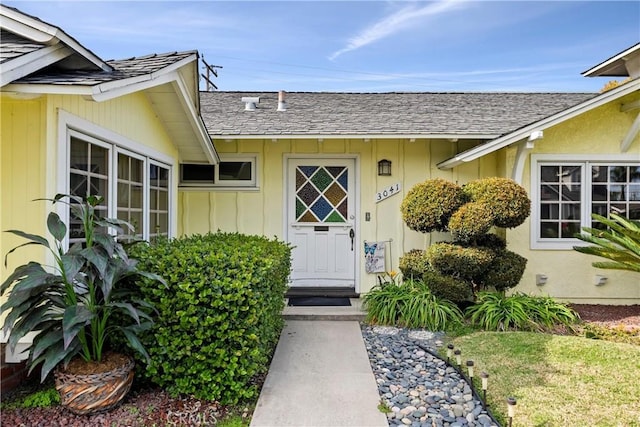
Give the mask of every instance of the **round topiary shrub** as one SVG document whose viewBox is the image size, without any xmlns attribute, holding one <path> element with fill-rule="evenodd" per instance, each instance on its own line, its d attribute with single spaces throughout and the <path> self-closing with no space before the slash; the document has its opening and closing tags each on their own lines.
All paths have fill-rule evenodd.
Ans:
<svg viewBox="0 0 640 427">
<path fill-rule="evenodd" d="M 449 220 L 452 214 L 466 202 L 465 195 L 460 187 L 451 182 L 438 178 L 432 179 L 416 185 L 409 190 L 402 203 L 401 210 L 404 221 L 409 228 L 416 231 L 426 233 L 434 231 L 446 231 Z"/>
<path fill-rule="evenodd" d="M 468 243 L 476 239 L 489 232 L 494 223 L 495 216 L 489 205 L 481 202 L 471 202 L 465 204 L 456 211 L 451 217 L 449 223 L 449 229 L 457 241 Z"/>
<path fill-rule="evenodd" d="M 440 242 L 430 246 L 427 251 L 427 256 L 429 263 L 434 270 L 444 275 L 457 277 L 468 280 L 481 276 L 492 262 L 495 255 L 493 251 L 487 248 L 471 247 L 464 247 L 456 244 L 444 242 Z"/>
<path fill-rule="evenodd" d="M 406 253 L 401 258 L 400 256 L 399 268 L 402 273 L 404 278 L 407 279 L 421 280 L 425 272 L 431 270 L 428 259 L 427 258 L 426 251 L 417 249 L 413 249 Z"/>
<path fill-rule="evenodd" d="M 514 181 L 506 178 L 493 177 L 472 181 L 463 186 L 463 191 L 472 201 L 486 203 L 494 215 L 494 225 L 506 228 L 512 228 L 522 224 L 530 214 L 531 204 L 530 200 L 525 189 Z"/>
<path fill-rule="evenodd" d="M 525 270 L 527 259 L 514 252 L 507 250 L 498 253 L 480 281 L 486 286 L 492 286 L 499 291 L 503 291 L 514 287 L 520 282 Z"/>
<path fill-rule="evenodd" d="M 428 286 L 432 293 L 438 297 L 454 302 L 459 302 L 471 300 L 473 298 L 473 294 L 471 284 L 461 279 L 456 278 L 452 276 L 446 276 L 434 271 L 426 271 L 421 280 Z"/>
<path fill-rule="evenodd" d="M 506 241 L 501 237 L 497 235 L 492 233 L 488 233 L 481 236 L 474 241 L 477 246 L 487 248 L 497 252 L 502 251 L 506 249 Z"/>
</svg>

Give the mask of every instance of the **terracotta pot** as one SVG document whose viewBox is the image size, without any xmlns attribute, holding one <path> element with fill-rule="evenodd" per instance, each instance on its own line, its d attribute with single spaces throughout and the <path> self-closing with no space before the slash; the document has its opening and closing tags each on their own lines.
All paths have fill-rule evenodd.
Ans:
<svg viewBox="0 0 640 427">
<path fill-rule="evenodd" d="M 55 385 L 61 397 L 61 405 L 76 414 L 85 415 L 109 410 L 118 405 L 131 388 L 134 375 L 134 360 L 125 356 L 122 365 L 107 371 L 98 373 L 82 374 L 74 373 L 60 367 L 54 372 L 55 380 Z"/>
</svg>

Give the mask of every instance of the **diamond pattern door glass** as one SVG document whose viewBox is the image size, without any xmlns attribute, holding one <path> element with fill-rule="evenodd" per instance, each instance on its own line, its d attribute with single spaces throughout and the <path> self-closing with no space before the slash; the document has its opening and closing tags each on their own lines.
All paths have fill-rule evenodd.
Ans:
<svg viewBox="0 0 640 427">
<path fill-rule="evenodd" d="M 297 166 L 296 171 L 296 221 L 305 223 L 342 223 L 347 222 L 348 190 L 348 168 L 344 166 Z"/>
</svg>

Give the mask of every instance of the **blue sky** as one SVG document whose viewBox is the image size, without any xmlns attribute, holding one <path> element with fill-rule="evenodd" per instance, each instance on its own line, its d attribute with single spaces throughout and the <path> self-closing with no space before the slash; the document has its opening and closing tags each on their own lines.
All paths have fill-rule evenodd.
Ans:
<svg viewBox="0 0 640 427">
<path fill-rule="evenodd" d="M 223 66 L 214 82 L 220 90 L 389 92 L 394 91 L 496 91 L 537 92 L 558 91 L 587 92 L 597 91 L 611 78 L 584 78 L 581 72 L 640 41 L 640 1 L 521 1 L 443 0 L 439 1 L 225 1 L 6 1 L 2 2 L 59 27 L 103 59 L 118 59 L 155 53 L 198 49 L 208 63 Z"/>
</svg>

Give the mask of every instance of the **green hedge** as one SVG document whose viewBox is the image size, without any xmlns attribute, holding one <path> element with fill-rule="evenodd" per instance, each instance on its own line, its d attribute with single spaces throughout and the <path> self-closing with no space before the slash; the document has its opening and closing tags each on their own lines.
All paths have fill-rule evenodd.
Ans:
<svg viewBox="0 0 640 427">
<path fill-rule="evenodd" d="M 291 249 L 287 244 L 262 237 L 225 233 L 218 233 L 158 241 L 152 245 L 136 245 L 131 249 L 132 255 L 139 259 L 142 269 L 161 275 L 166 281 L 169 289 L 145 282 L 140 284 L 146 298 L 155 305 L 158 315 L 155 326 L 143 339 L 152 359 L 145 372 L 146 377 L 175 395 L 182 394 L 231 404 L 256 395 L 257 389 L 250 382 L 255 375 L 266 371 L 284 324 L 281 316 L 290 268 Z"/>
</svg>

